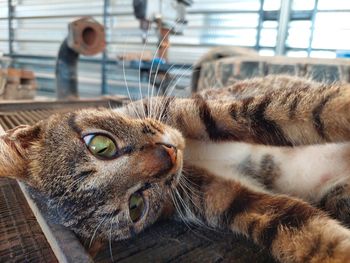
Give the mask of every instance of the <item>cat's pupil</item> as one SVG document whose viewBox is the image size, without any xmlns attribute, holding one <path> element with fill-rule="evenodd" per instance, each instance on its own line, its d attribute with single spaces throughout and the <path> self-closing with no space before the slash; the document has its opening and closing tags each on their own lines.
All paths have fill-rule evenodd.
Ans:
<svg viewBox="0 0 350 263">
<path fill-rule="evenodd" d="M 106 147 L 104 148 L 97 152 L 100 153 L 98 154 L 102 153 L 108 149 L 108 147 Z"/>
</svg>

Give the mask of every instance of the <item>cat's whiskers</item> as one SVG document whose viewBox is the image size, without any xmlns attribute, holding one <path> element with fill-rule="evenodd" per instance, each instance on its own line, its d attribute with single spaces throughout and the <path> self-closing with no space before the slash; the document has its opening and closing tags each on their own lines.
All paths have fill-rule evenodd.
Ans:
<svg viewBox="0 0 350 263">
<path fill-rule="evenodd" d="M 141 65 L 144 54 L 145 49 L 148 43 L 149 37 L 149 33 L 151 28 L 151 24 L 149 24 L 147 29 L 145 43 L 143 44 L 142 51 L 139 61 L 139 67 L 138 72 L 139 70 L 139 77 L 138 81 L 139 86 L 140 100 L 144 97 L 143 96 L 141 86 Z M 143 109 L 144 117 L 145 119 L 146 117 L 146 113 L 144 107 L 140 107 Z"/>
<path fill-rule="evenodd" d="M 135 113 L 140 120 L 141 118 L 135 106 L 131 97 L 130 90 L 129 92 L 129 87 L 126 79 L 125 66 L 125 58 L 126 48 L 127 42 L 129 38 L 129 34 L 125 39 L 123 52 L 122 61 L 122 68 L 124 81 L 128 95 L 129 99 L 130 99 L 130 103 L 132 106 Z"/>
<path fill-rule="evenodd" d="M 149 23 L 146 34 L 146 38 L 145 42 L 142 47 L 142 50 L 141 55 L 139 61 L 139 86 L 140 100 L 142 99 L 143 95 L 142 96 L 141 81 L 141 64 L 143 60 L 143 56 L 147 45 L 148 43 L 149 38 L 148 38 L 151 27 L 153 27 Z M 146 119 L 146 113 L 144 109 L 144 116 Z"/>
<path fill-rule="evenodd" d="M 185 223 L 185 224 L 189 229 L 191 228 L 187 219 L 183 213 L 179 204 L 176 197 L 175 196 L 174 197 L 175 193 L 173 189 L 169 189 L 171 190 L 170 192 L 170 196 L 171 198 L 178 215 L 180 217 L 181 221 Z"/>
<path fill-rule="evenodd" d="M 109 249 L 112 263 L 113 261 L 114 263 L 114 260 L 112 248 L 112 235 L 113 221 L 114 219 L 113 216 L 110 220 L 110 224 L 109 239 Z"/>
<path fill-rule="evenodd" d="M 186 215 L 185 213 L 186 218 L 187 218 L 193 223 L 197 225 L 203 225 L 203 224 L 199 218 L 195 215 L 189 206 L 190 205 L 186 202 L 178 191 L 178 189 L 175 189 L 175 192 L 182 207 L 184 207 L 185 211 Z M 190 201 L 190 199 L 191 198 L 186 198 L 189 199 L 188 201 Z"/>
<path fill-rule="evenodd" d="M 173 85 L 174 80 L 171 80 L 171 81 L 164 92 L 164 94 L 167 94 L 168 92 L 169 86 L 171 89 L 170 94 L 166 95 L 170 97 L 174 91 L 177 84 L 185 74 L 186 74 L 194 67 L 192 66 L 191 66 L 187 69 L 177 78 L 175 83 Z M 165 104 L 163 104 L 163 108 L 158 112 L 160 112 L 158 117 L 158 121 L 160 121 L 162 116 L 161 116 L 162 114 L 161 113 L 165 111 Z M 184 67 L 186 65 L 182 65 L 180 69 Z"/>
<path fill-rule="evenodd" d="M 89 248 L 90 248 L 93 242 L 97 232 L 100 227 L 107 218 L 108 215 L 106 215 L 97 226 L 95 230 L 94 231 L 89 243 Z"/>
<path fill-rule="evenodd" d="M 189 194 L 189 193 L 193 194 L 191 195 L 196 198 L 202 203 L 201 200 L 203 200 L 203 197 L 198 193 L 200 192 L 196 190 L 187 185 L 185 185 L 184 181 L 180 182 L 179 183 L 179 187 L 181 187 L 185 196 L 188 201 L 189 205 L 191 203 L 193 207 L 199 211 L 202 211 L 202 208 L 195 202 L 194 201 Z M 195 216 L 193 217 L 196 219 L 194 223 L 202 227 L 203 228 L 214 230 L 216 230 L 216 229 L 206 224 L 200 219 L 195 215 L 194 215 L 192 211 L 191 210 L 191 214 Z M 186 203 L 186 202 L 184 199 L 183 201 Z"/>
<path fill-rule="evenodd" d="M 181 209 L 180 207 L 179 209 L 179 205 L 177 202 L 178 199 L 176 197 L 172 197 L 175 207 L 177 210 L 181 220 L 189 229 L 192 232 L 196 235 L 202 238 L 204 238 L 210 240 L 205 236 L 200 233 L 190 226 L 196 225 L 199 226 L 203 228 L 212 229 L 206 225 L 202 222 L 198 220 L 189 220 L 189 219 L 188 215 L 184 215 Z M 179 193 L 176 194 L 180 195 Z M 190 218 L 193 219 L 193 218 L 194 217 Z"/>
<path fill-rule="evenodd" d="M 199 191 L 195 189 L 191 186 L 189 182 L 187 182 L 184 178 L 180 178 L 179 183 L 179 185 L 185 192 L 187 196 L 188 194 L 186 190 L 187 189 L 194 197 L 199 198 L 203 198 L 200 195 Z"/>
<path fill-rule="evenodd" d="M 170 66 L 164 74 L 164 76 L 161 82 L 157 91 L 156 97 L 160 96 L 159 95 L 159 92 L 161 89 L 163 83 L 166 78 L 167 74 L 172 70 L 172 68 L 176 65 L 174 64 Z M 166 95 L 166 93 L 165 91 L 163 95 Z M 168 89 L 169 86 L 168 85 L 166 89 Z"/>
<path fill-rule="evenodd" d="M 167 94 L 169 88 L 171 88 L 171 90 L 169 94 L 170 97 L 175 88 L 177 84 L 184 76 L 186 74 L 190 71 L 192 71 L 193 67 L 194 66 L 189 66 L 181 75 L 176 77 L 176 81 L 174 84 L 175 78 L 171 80 L 171 81 L 167 87 L 164 93 L 165 94 Z M 186 65 L 184 63 L 179 69 L 179 70 L 183 69 Z"/>
<path fill-rule="evenodd" d="M 176 78 L 176 81 L 173 85 L 173 79 L 169 86 L 172 89 L 169 95 L 170 97 L 173 91 L 174 91 L 176 86 L 181 79 L 189 72 L 195 72 L 199 70 L 196 70 L 192 71 L 193 67 L 193 66 L 191 66 L 187 68 L 180 76 Z M 184 65 L 179 69 L 181 69 L 186 65 Z"/>
<path fill-rule="evenodd" d="M 157 104 L 159 105 L 157 110 L 156 111 L 155 116 L 159 115 L 158 116 L 157 120 L 160 121 L 162 117 L 162 113 L 163 113 L 165 109 L 165 104 L 164 106 L 163 100 L 159 99 L 158 98 L 159 103 Z M 166 78 L 166 76 L 175 65 L 173 64 L 165 73 L 163 78 L 159 86 L 156 97 L 159 97 L 159 92 L 161 89 L 163 83 Z M 166 92 L 169 87 L 168 85 L 163 95 L 165 96 L 166 94 Z"/>
<path fill-rule="evenodd" d="M 62 202 L 64 197 L 71 191 L 73 187 L 79 183 L 84 179 L 85 179 L 85 177 L 81 177 L 75 180 L 73 180 L 73 182 L 67 186 L 66 190 L 60 198 L 58 202 L 57 203 L 56 207 L 56 211 L 59 217 L 61 218 L 62 216 L 61 211 L 59 209 L 60 205 L 61 207 L 61 202 Z"/>
<path fill-rule="evenodd" d="M 179 182 L 179 187 L 182 189 L 184 196 L 185 197 L 181 197 L 181 198 L 188 208 L 190 207 L 188 205 L 190 203 L 192 203 L 193 207 L 199 210 L 201 209 L 198 206 L 193 200 L 189 194 L 188 191 L 191 192 L 191 189 L 190 189 L 186 187 L 180 183 Z M 188 204 L 187 203 L 185 200 L 189 201 L 188 202 Z M 200 198 L 199 196 L 198 198 Z M 185 189 L 186 188 L 188 189 Z M 178 190 L 177 191 L 178 193 Z"/>
<path fill-rule="evenodd" d="M 148 83 L 147 90 L 148 88 L 148 98 L 152 97 L 153 95 L 153 91 L 156 78 L 159 70 L 160 62 L 160 60 L 158 63 L 152 86 L 151 92 L 151 96 L 150 97 L 149 90 L 151 83 L 151 76 L 155 58 L 158 53 L 159 50 L 164 41 L 175 27 L 179 25 L 180 21 L 177 21 L 167 32 L 161 40 L 153 56 L 149 74 Z M 150 111 L 149 112 L 153 111 L 152 110 L 152 106 L 153 105 L 149 104 Z M 164 49 L 160 57 L 163 57 L 164 53 L 166 49 Z M 152 118 L 153 116 L 151 113 L 150 116 L 148 116 Z M 150 99 L 149 102 L 151 103 Z"/>
</svg>

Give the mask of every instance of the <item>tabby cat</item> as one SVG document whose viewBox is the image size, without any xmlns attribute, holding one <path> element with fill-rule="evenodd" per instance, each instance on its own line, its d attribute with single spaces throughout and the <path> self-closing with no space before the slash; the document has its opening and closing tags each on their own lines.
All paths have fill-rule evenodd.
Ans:
<svg viewBox="0 0 350 263">
<path fill-rule="evenodd" d="M 0 175 L 19 179 L 30 185 L 47 198 L 50 208 L 59 214 L 59 222 L 85 238 L 110 238 L 117 240 L 128 238 L 140 232 L 160 218 L 174 216 L 181 219 L 245 235 L 261 246 L 267 248 L 276 259 L 283 262 L 350 262 L 350 230 L 343 226 L 350 223 L 350 161 L 350 86 L 343 84 L 325 85 L 298 78 L 282 76 L 271 76 L 266 78 L 241 81 L 226 89 L 205 91 L 188 99 L 159 97 L 132 103 L 122 108 L 111 110 L 84 110 L 63 114 L 57 114 L 32 126 L 21 126 L 9 131 L 1 137 Z"/>
</svg>

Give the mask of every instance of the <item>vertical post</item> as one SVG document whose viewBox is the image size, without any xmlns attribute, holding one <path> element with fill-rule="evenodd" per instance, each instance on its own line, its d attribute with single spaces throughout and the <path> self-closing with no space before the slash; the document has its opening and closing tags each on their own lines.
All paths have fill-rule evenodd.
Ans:
<svg viewBox="0 0 350 263">
<path fill-rule="evenodd" d="M 106 38 L 106 46 L 103 52 L 102 60 L 101 75 L 101 91 L 102 95 L 105 95 L 109 93 L 108 85 L 107 80 L 107 68 L 108 56 L 107 49 L 109 42 L 109 35 L 107 32 L 108 28 L 110 1 L 108 0 L 104 0 L 103 13 L 103 24 L 105 32 Z"/>
<path fill-rule="evenodd" d="M 313 10 L 311 20 L 310 34 L 308 47 L 307 51 L 308 55 L 309 58 L 312 50 L 312 45 L 314 34 L 315 24 L 315 20 L 317 12 L 318 0 L 315 0 L 315 4 Z"/>
<path fill-rule="evenodd" d="M 285 53 L 285 47 L 286 47 L 285 43 L 287 38 L 288 30 L 288 25 L 290 20 L 292 0 L 284 0 L 282 1 L 281 2 L 281 6 L 279 18 L 278 30 L 276 46 L 276 55 L 284 55 Z"/>
<path fill-rule="evenodd" d="M 13 54 L 13 41 L 14 37 L 13 30 L 13 11 L 12 0 L 8 0 L 8 46 L 9 56 L 11 57 Z"/>
<path fill-rule="evenodd" d="M 259 13 L 259 18 L 257 27 L 256 42 L 255 49 L 258 51 L 260 47 L 260 42 L 261 34 L 262 24 L 264 20 L 264 0 L 260 0 L 260 7 L 258 15 Z"/>
</svg>

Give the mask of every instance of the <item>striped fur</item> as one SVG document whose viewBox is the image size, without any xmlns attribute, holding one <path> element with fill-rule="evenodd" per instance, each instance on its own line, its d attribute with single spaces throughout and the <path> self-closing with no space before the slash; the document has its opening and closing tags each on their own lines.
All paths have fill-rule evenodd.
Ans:
<svg viewBox="0 0 350 263">
<path fill-rule="evenodd" d="M 171 98 L 154 98 L 133 103 L 116 110 L 86 110 L 65 114 L 58 114 L 32 127 L 19 127 L 2 136 L 0 140 L 0 176 L 10 176 L 23 180 L 37 190 L 48 200 L 54 216 L 58 222 L 68 227 L 84 238 L 89 240 L 110 238 L 117 240 L 131 237 L 155 222 L 158 218 L 172 216 L 245 235 L 258 244 L 270 250 L 273 256 L 281 262 L 350 262 L 350 231 L 329 216 L 349 224 L 350 201 L 349 174 L 350 143 L 341 143 L 348 141 L 350 136 L 350 88 L 346 85 L 335 84 L 328 86 L 300 79 L 281 76 L 237 82 L 231 87 L 217 91 L 205 91 L 189 99 Z M 106 134 L 117 144 L 117 154 L 112 159 L 102 160 L 93 156 L 84 143 L 84 136 L 91 133 Z M 128 202 L 134 193 L 141 195 L 146 204 L 141 219 L 132 223 Z M 331 143 L 320 145 L 311 145 L 317 143 Z"/>
<path fill-rule="evenodd" d="M 253 80 L 235 84 L 235 86 L 245 86 L 243 90 L 247 90 L 247 95 L 242 91 L 240 96 L 227 96 L 231 89 L 226 89 L 226 97 L 218 100 L 214 95 L 208 99 L 203 95 L 197 95 L 191 99 L 176 99 L 176 103 L 172 102 L 168 105 L 167 116 L 162 118 L 163 122 L 180 130 L 186 138 L 202 140 L 229 141 L 243 141 L 251 143 L 285 146 L 347 141 L 350 137 L 350 110 L 348 106 L 350 102 L 350 87 L 346 85 L 335 84 L 330 86 L 308 81 L 302 85 L 298 86 L 303 80 L 288 77 L 271 77 L 265 81 L 272 85 L 268 91 L 264 80 Z M 167 99 L 160 97 L 151 99 L 151 101 L 143 104 L 137 103 L 131 105 L 124 111 L 131 116 L 135 116 L 135 106 L 138 115 L 142 116 L 144 109 L 139 105 L 164 105 Z M 248 93 L 250 89 L 261 89 L 265 92 Z M 279 88 L 272 86 L 279 84 Z M 338 114 L 334 119 L 334 112 Z M 258 83 L 265 84 L 260 87 Z M 286 86 L 284 90 L 281 87 Z"/>
<path fill-rule="evenodd" d="M 282 262 L 348 262 L 350 258 L 350 240 L 349 231 L 335 221 L 330 219 L 325 213 L 307 203 L 289 196 L 273 194 L 252 190 L 236 181 L 227 181 L 196 167 L 184 167 L 188 174 L 187 179 L 193 186 L 195 191 L 202 192 L 202 196 L 192 195 L 192 203 L 188 206 L 206 223 L 212 226 L 243 234 L 252 239 L 258 244 L 270 250 L 274 257 Z"/>
</svg>

